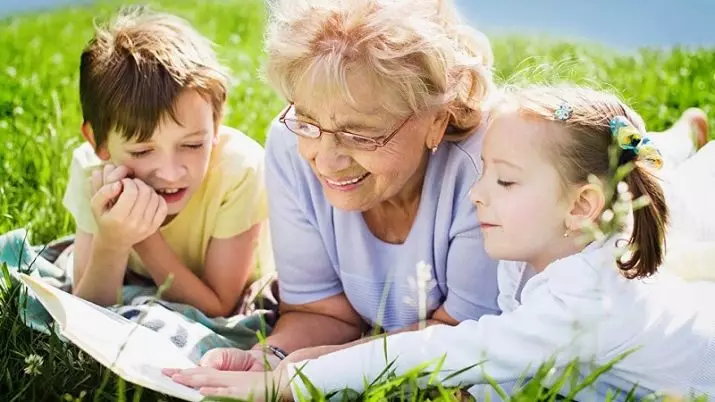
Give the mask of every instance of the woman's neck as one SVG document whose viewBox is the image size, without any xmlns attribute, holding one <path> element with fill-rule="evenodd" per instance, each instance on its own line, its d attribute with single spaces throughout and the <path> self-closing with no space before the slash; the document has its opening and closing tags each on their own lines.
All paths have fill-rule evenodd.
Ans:
<svg viewBox="0 0 715 402">
<path fill-rule="evenodd" d="M 363 213 L 363 217 L 371 232 L 378 238 L 388 243 L 395 244 L 402 244 L 407 238 L 418 213 L 426 171 L 426 157 L 416 172 L 405 184 L 401 190 L 394 196 L 388 199 L 383 201 L 371 209 Z"/>
</svg>

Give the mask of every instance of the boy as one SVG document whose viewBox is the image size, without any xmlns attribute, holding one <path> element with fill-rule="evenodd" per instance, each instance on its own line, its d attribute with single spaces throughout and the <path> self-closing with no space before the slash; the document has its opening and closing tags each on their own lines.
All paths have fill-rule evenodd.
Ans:
<svg viewBox="0 0 715 402">
<path fill-rule="evenodd" d="M 113 305 L 128 274 L 138 274 L 161 286 L 172 273 L 173 281 L 163 297 L 168 300 L 192 305 L 211 317 L 228 315 L 234 311 L 250 275 L 259 263 L 263 271 L 272 269 L 267 234 L 263 228 L 267 215 L 263 173 L 263 148 L 240 132 L 220 125 L 227 89 L 226 77 L 208 41 L 183 20 L 174 16 L 134 9 L 121 13 L 109 26 L 99 27 L 82 54 L 80 68 L 80 96 L 83 115 L 82 133 L 87 142 L 74 151 L 64 203 L 75 219 L 77 229 L 73 255 L 73 293 L 100 305 Z"/>
</svg>

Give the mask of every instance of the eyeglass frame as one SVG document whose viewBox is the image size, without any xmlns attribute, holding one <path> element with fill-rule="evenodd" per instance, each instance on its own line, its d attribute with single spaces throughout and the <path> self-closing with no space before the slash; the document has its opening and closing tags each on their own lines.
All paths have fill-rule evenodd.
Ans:
<svg viewBox="0 0 715 402">
<path fill-rule="evenodd" d="M 336 131 L 326 130 L 315 124 L 296 119 L 287 119 L 286 117 L 291 108 L 295 109 L 295 105 L 291 102 L 286 107 L 280 115 L 278 119 L 287 129 L 296 135 L 304 138 L 313 139 L 319 139 L 325 133 L 327 133 L 335 135 L 339 133 L 346 134 L 350 136 L 371 142 L 375 148 L 371 149 L 363 149 L 367 151 L 373 151 L 384 146 L 410 121 L 414 114 L 410 114 L 394 131 L 387 135 L 375 138 L 363 136 L 342 130 Z M 297 122 L 315 127 L 318 131 L 318 136 L 314 137 L 309 137 L 294 131 L 286 124 L 286 120 L 294 121 Z M 352 147 L 352 149 L 358 149 L 353 147 Z"/>
</svg>

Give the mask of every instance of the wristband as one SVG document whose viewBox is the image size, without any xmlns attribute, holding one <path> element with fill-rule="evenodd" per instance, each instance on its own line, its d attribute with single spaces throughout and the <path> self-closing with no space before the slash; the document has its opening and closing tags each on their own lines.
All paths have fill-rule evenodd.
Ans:
<svg viewBox="0 0 715 402">
<path fill-rule="evenodd" d="M 284 360 L 287 357 L 288 353 L 287 353 L 282 349 L 278 347 L 271 345 L 266 345 L 266 349 L 267 349 L 275 356 L 280 360 Z"/>
</svg>

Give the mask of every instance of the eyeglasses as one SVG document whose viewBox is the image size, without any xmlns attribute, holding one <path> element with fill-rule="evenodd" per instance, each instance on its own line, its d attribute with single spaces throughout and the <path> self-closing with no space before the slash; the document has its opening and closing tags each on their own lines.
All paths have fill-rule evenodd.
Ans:
<svg viewBox="0 0 715 402">
<path fill-rule="evenodd" d="M 279 121 L 287 127 L 290 131 L 299 136 L 310 139 L 316 139 L 320 138 L 322 134 L 327 133 L 333 134 L 337 139 L 339 144 L 347 148 L 359 150 L 372 151 L 384 146 L 399 132 L 410 119 L 412 114 L 406 119 L 392 132 L 388 135 L 374 138 L 351 133 L 344 131 L 331 131 L 325 130 L 314 124 L 302 121 L 294 117 L 295 115 L 294 104 L 290 103 L 279 117 Z M 292 117 L 287 117 L 291 111 L 292 111 Z"/>
</svg>

